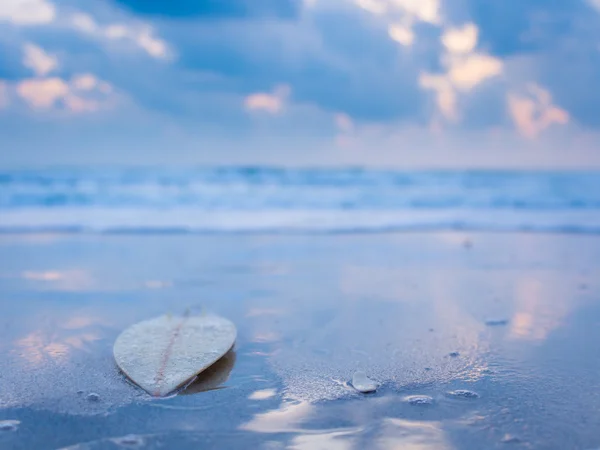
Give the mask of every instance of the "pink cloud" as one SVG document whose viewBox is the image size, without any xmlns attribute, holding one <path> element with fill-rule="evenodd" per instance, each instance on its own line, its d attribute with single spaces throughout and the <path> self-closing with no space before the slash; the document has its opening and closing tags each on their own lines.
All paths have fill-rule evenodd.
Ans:
<svg viewBox="0 0 600 450">
<path fill-rule="evenodd" d="M 255 93 L 250 95 L 245 98 L 244 104 L 247 110 L 251 110 L 264 111 L 273 114 L 280 114 L 291 91 L 288 85 L 281 85 L 276 87 L 272 93 Z"/>
<path fill-rule="evenodd" d="M 16 89 L 19 96 L 25 100 L 29 105 L 35 109 L 45 109 L 53 107 L 60 100 L 66 96 L 69 92 L 69 87 L 67 83 L 60 78 L 55 77 L 44 79 L 29 79 L 22 81 L 18 84 Z"/>
<path fill-rule="evenodd" d="M 568 123 L 570 118 L 568 112 L 552 104 L 552 99 L 550 93 L 544 89 L 534 84 L 531 84 L 524 95 L 509 93 L 507 96 L 507 100 L 509 112 L 514 124 L 522 135 L 528 138 L 535 138 L 543 131 L 554 124 L 564 125 Z"/>
</svg>

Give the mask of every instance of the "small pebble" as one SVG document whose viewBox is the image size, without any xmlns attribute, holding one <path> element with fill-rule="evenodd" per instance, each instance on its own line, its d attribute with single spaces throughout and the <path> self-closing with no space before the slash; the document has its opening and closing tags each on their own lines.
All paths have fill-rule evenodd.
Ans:
<svg viewBox="0 0 600 450">
<path fill-rule="evenodd" d="M 425 367 L 424 370 L 426 371 L 430 371 L 433 369 L 429 367 Z"/>
<path fill-rule="evenodd" d="M 448 354 L 450 355 L 448 356 L 455 358 L 460 356 L 460 353 L 458 352 L 452 352 Z"/>
<path fill-rule="evenodd" d="M 476 392 L 468 390 L 453 390 L 455 391 L 450 391 L 446 394 L 451 397 L 469 399 L 475 399 L 481 397 Z"/>
<path fill-rule="evenodd" d="M 377 383 L 367 377 L 365 373 L 361 371 L 354 372 L 352 379 L 352 386 L 358 391 L 364 393 L 372 392 L 376 391 L 377 387 Z"/>
<path fill-rule="evenodd" d="M 405 401 L 412 405 L 418 406 L 429 405 L 433 404 L 434 401 L 432 397 L 425 395 L 410 395 L 412 396 L 407 396 L 404 398 L 404 402 Z"/>
<path fill-rule="evenodd" d="M 20 423 L 20 421 L 16 420 L 2 420 L 4 421 L 0 421 L 0 432 L 6 432 L 15 431 L 17 430 Z"/>
<path fill-rule="evenodd" d="M 94 393 L 91 393 L 87 395 L 87 400 L 93 402 L 97 402 L 100 400 L 100 396 L 98 394 Z"/>
</svg>

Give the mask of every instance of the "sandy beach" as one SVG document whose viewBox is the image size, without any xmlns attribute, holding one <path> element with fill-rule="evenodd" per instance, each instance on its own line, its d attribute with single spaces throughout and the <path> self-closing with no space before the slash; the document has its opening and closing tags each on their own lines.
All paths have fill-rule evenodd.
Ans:
<svg viewBox="0 0 600 450">
<path fill-rule="evenodd" d="M 0 292 L 2 296 L 0 378 L 0 447 L 14 449 L 47 448 L 101 449 L 142 446 L 146 448 L 443 449 L 498 448 L 591 449 L 599 446 L 600 357 L 595 344 L 600 336 L 600 241 L 594 236 L 530 233 L 398 233 L 394 234 L 299 235 L 5 234 L 0 237 Z M 130 324 L 165 313 L 181 314 L 188 308 L 193 314 L 210 310 L 235 322 L 239 333 L 234 352 L 180 396 L 153 400 L 119 374 L 111 355 L 115 337 Z M 360 395 L 346 384 L 356 370 L 363 370 L 381 385 L 376 394 Z"/>
</svg>

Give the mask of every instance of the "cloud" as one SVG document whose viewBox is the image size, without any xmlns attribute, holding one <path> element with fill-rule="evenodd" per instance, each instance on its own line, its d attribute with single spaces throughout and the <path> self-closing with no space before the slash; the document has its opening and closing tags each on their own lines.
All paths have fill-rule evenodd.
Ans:
<svg viewBox="0 0 600 450">
<path fill-rule="evenodd" d="M 483 53 L 476 52 L 478 33 L 478 29 L 473 23 L 467 23 L 461 28 L 447 28 L 440 38 L 446 53 L 441 56 L 442 64 L 446 70 L 441 74 L 433 74 L 426 72 L 422 72 L 419 77 L 420 86 L 424 89 L 435 91 L 437 109 L 444 118 L 452 122 L 458 122 L 460 118 L 458 110 L 458 92 L 468 92 L 487 79 L 500 75 L 503 70 L 503 62 L 499 59 Z"/>
<path fill-rule="evenodd" d="M 564 125 L 569 122 L 569 114 L 564 110 L 552 104 L 552 97 L 548 91 L 535 84 L 530 84 L 524 94 L 510 93 L 507 96 L 507 101 L 510 114 L 515 125 L 521 134 L 528 138 L 536 138 L 540 133 L 553 124 L 559 124 Z"/>
<path fill-rule="evenodd" d="M 450 28 L 445 31 L 441 38 L 442 43 L 449 53 L 454 54 L 461 54 L 473 52 L 477 44 L 478 34 L 478 29 L 473 23 L 468 23 L 462 28 Z"/>
<path fill-rule="evenodd" d="M 99 80 L 92 74 L 82 74 L 76 75 L 72 78 L 71 83 L 72 88 L 79 91 L 92 91 L 97 90 L 104 94 L 110 94 L 112 91 L 112 86 L 108 83 L 104 81 Z"/>
<path fill-rule="evenodd" d="M 282 112 L 286 101 L 290 93 L 290 88 L 286 85 L 280 85 L 275 88 L 272 93 L 256 93 L 249 95 L 245 98 L 244 104 L 246 109 L 252 111 L 265 111 L 272 114 L 278 114 Z"/>
<path fill-rule="evenodd" d="M 108 42 L 117 42 L 122 41 L 129 42 L 143 50 L 149 55 L 157 59 L 167 59 L 169 56 L 169 48 L 165 41 L 159 38 L 154 34 L 154 30 L 148 24 L 134 24 L 114 23 L 103 26 L 96 22 L 89 14 L 79 12 L 71 15 L 70 20 L 71 25 L 80 32 L 87 34 L 95 38 L 104 40 Z"/>
<path fill-rule="evenodd" d="M 413 45 L 415 38 L 414 27 L 417 23 L 422 22 L 434 25 L 439 25 L 441 21 L 439 0 L 354 0 L 355 4 L 362 9 L 382 18 L 386 23 L 389 37 L 393 40 L 406 47 Z"/>
<path fill-rule="evenodd" d="M 503 65 L 502 61 L 494 57 L 483 54 L 473 54 L 465 57 L 451 58 L 448 64 L 448 69 L 447 76 L 453 85 L 458 89 L 466 91 L 471 89 L 485 80 L 496 76 L 502 74 Z"/>
<path fill-rule="evenodd" d="M 25 100 L 33 109 L 45 109 L 53 107 L 57 101 L 66 97 L 69 92 L 69 86 L 60 78 L 55 77 L 44 79 L 30 79 L 24 80 L 18 83 L 16 90 L 19 96 Z"/>
<path fill-rule="evenodd" d="M 414 33 L 410 26 L 403 24 L 391 24 L 388 29 L 389 36 L 395 41 L 407 47 L 412 45 L 414 41 L 415 37 Z"/>
<path fill-rule="evenodd" d="M 57 77 L 38 79 L 27 79 L 16 83 L 16 91 L 19 97 L 35 110 L 64 109 L 73 113 L 84 113 L 97 111 L 109 103 L 109 96 L 113 90 L 107 82 L 99 80 L 92 74 L 82 74 L 74 76 L 69 82 L 61 78 Z"/>
<path fill-rule="evenodd" d="M 58 61 L 55 56 L 47 54 L 42 48 L 28 42 L 24 47 L 24 56 L 23 65 L 28 68 L 29 68 L 38 76 L 44 76 L 58 67 Z"/>
<path fill-rule="evenodd" d="M 419 77 L 419 84 L 423 89 L 435 91 L 436 97 L 436 105 L 441 114 L 447 119 L 454 122 L 458 120 L 457 101 L 457 94 L 448 76 L 442 75 L 434 75 L 427 73 L 422 73 Z"/>
<path fill-rule="evenodd" d="M 7 21 L 16 25 L 22 25 L 27 26 L 47 24 L 53 22 L 56 16 L 56 9 L 53 3 L 46 0 L 2 0 L 0 3 L 0 21 Z"/>
</svg>

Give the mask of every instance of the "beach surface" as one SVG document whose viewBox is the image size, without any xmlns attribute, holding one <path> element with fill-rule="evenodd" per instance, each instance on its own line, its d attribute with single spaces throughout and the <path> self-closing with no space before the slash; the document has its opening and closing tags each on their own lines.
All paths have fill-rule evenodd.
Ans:
<svg viewBox="0 0 600 450">
<path fill-rule="evenodd" d="M 600 239 L 594 234 L 408 232 L 369 234 L 119 234 L 36 233 L 0 234 L 0 449 L 202 448 L 207 449 L 481 449 L 508 448 L 592 450 L 600 447 Z M 184 314 L 188 309 L 193 315 L 208 311 L 231 319 L 239 330 L 234 350 L 182 394 L 156 400 L 128 382 L 115 365 L 111 349 L 118 334 L 136 322 L 167 313 Z M 347 384 L 359 369 L 381 385 L 375 394 L 359 394 Z"/>
</svg>

